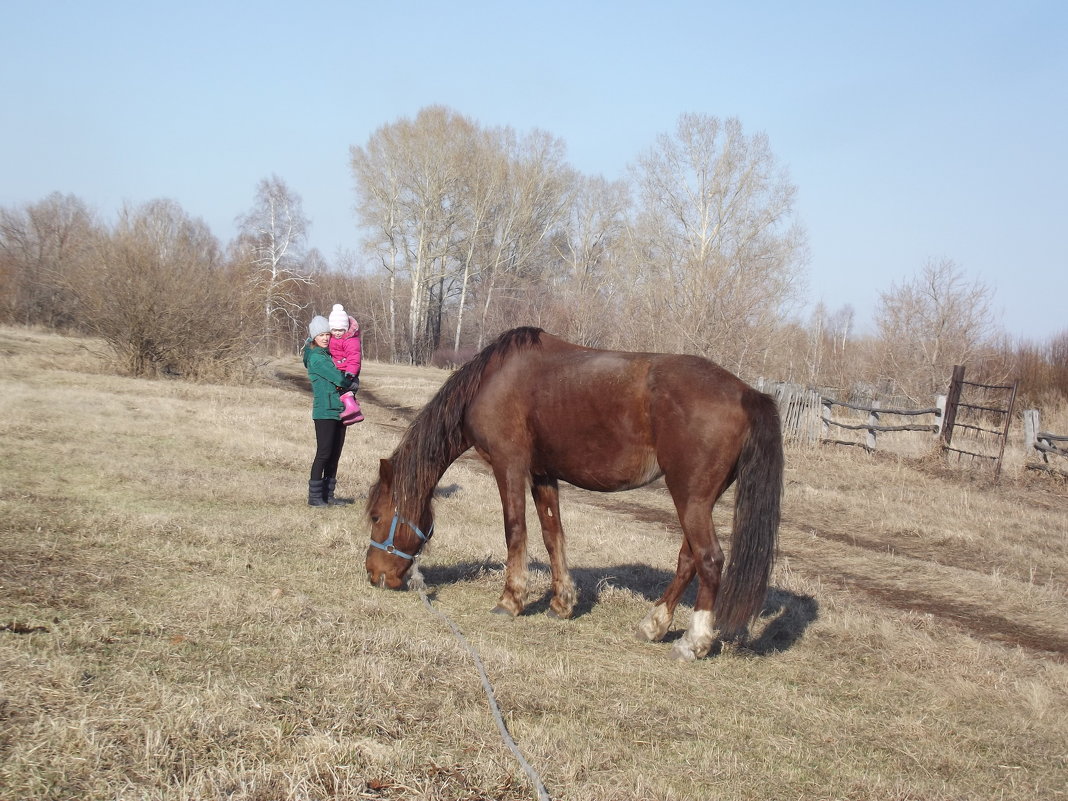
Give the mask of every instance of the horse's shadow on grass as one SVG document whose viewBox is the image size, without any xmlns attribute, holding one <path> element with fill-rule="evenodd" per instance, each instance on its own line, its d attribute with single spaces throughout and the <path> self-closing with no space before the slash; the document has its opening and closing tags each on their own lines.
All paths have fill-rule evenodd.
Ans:
<svg viewBox="0 0 1068 801">
<path fill-rule="evenodd" d="M 744 644 L 747 650 L 759 656 L 787 651 L 801 638 L 810 624 L 819 618 L 819 604 L 813 597 L 770 586 L 762 610 L 752 630 L 755 636 Z M 571 573 L 579 594 L 573 617 L 577 618 L 590 612 L 599 602 L 603 591 L 615 588 L 629 591 L 651 603 L 657 600 L 675 574 L 640 564 L 625 564 L 602 568 L 572 568 Z M 486 561 L 421 567 L 425 582 L 431 587 L 471 580 L 487 574 L 500 575 L 503 584 L 503 565 Z M 549 610 L 550 590 L 529 600 L 524 615 L 545 613 Z M 695 579 L 682 597 L 681 602 L 692 608 L 695 601 L 697 583 Z M 678 620 L 663 640 L 670 642 L 682 636 Z M 532 571 L 550 572 L 547 564 L 532 560 L 530 567 Z"/>
</svg>

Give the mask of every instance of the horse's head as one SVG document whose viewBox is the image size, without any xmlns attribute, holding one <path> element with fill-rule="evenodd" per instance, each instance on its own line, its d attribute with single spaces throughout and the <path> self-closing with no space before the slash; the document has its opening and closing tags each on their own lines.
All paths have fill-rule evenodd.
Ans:
<svg viewBox="0 0 1068 801">
<path fill-rule="evenodd" d="M 380 463 L 379 479 L 370 489 L 367 505 L 367 512 L 371 525 L 371 542 L 367 551 L 365 566 L 369 580 L 375 586 L 393 589 L 401 589 L 406 585 L 405 577 L 419 552 L 434 531 L 429 507 L 410 517 L 406 517 L 398 507 L 393 491 L 393 463 L 385 458 Z"/>
</svg>

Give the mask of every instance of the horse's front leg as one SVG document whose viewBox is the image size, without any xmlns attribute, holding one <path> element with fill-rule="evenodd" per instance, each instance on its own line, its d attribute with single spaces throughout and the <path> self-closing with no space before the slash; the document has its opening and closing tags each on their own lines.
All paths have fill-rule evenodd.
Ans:
<svg viewBox="0 0 1068 801">
<path fill-rule="evenodd" d="M 637 639 L 653 642 L 663 639 L 671 625 L 675 611 L 681 597 L 695 576 L 696 568 L 688 543 L 684 538 L 678 557 L 676 573 L 668 587 L 639 625 L 635 635 Z"/>
<path fill-rule="evenodd" d="M 550 603 L 549 615 L 565 619 L 571 618 L 577 599 L 577 592 L 567 565 L 565 541 L 559 509 L 559 493 L 556 479 L 540 476 L 533 479 L 531 491 L 541 525 L 543 538 L 550 561 L 553 597 Z"/>
<path fill-rule="evenodd" d="M 525 607 L 527 588 L 527 535 L 525 515 L 525 493 L 527 476 L 525 472 L 505 469 L 499 470 L 495 466 L 494 471 L 501 497 L 504 521 L 504 528 L 507 551 L 504 591 L 492 612 L 503 614 L 519 615 Z"/>
</svg>

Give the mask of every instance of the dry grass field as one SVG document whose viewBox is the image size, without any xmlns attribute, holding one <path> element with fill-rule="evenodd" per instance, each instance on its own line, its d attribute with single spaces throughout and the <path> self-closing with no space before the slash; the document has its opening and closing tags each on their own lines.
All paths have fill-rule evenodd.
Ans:
<svg viewBox="0 0 1068 801">
<path fill-rule="evenodd" d="M 359 499 L 352 507 L 313 509 L 304 505 L 313 438 L 305 380 L 296 358 L 268 365 L 262 385 L 239 387 L 117 378 L 82 342 L 13 328 L 0 331 L 0 798 L 113 800 L 532 799 L 536 792 L 497 731 L 475 664 L 449 627 L 412 592 L 378 591 L 362 574 L 367 531 L 360 500 L 409 420 L 446 377 L 440 370 L 366 364 L 361 397 L 367 420 L 349 430 L 338 493 Z M 789 449 L 780 553 L 766 607 L 747 648 L 731 646 L 693 664 L 669 661 L 669 644 L 638 642 L 631 633 L 673 573 L 680 534 L 663 487 L 606 496 L 563 487 L 562 512 L 581 601 L 573 621 L 546 617 L 548 580 L 540 537 L 531 538 L 535 596 L 525 616 L 512 620 L 489 614 L 501 589 L 504 548 L 496 486 L 478 459 L 462 458 L 443 477 L 436 502 L 437 535 L 423 563 L 431 600 L 477 648 L 509 730 L 554 800 L 601 801 L 692 799 L 858 799 L 875 801 L 1062 798 L 1068 795 L 1068 493 L 1064 482 L 1011 466 L 997 485 L 980 472 L 946 468 L 940 461 L 838 448 Z M 723 533 L 730 528 L 730 503 L 720 503 L 715 520 Z M 671 637 L 681 633 L 689 611 L 682 608 Z"/>
</svg>

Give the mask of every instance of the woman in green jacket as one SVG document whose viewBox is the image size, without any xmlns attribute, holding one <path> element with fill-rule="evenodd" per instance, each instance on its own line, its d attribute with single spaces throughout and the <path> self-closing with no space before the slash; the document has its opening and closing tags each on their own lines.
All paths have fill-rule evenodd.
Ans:
<svg viewBox="0 0 1068 801">
<path fill-rule="evenodd" d="M 312 415 L 316 436 L 316 450 L 309 479 L 308 506 L 341 505 L 352 501 L 336 499 L 334 495 L 338 466 L 345 440 L 346 426 L 340 419 L 343 408 L 338 391 L 348 391 L 351 380 L 335 366 L 329 351 L 330 327 L 327 318 L 316 315 L 309 324 L 309 339 L 305 344 L 303 359 L 311 384 L 313 395 Z"/>
</svg>

